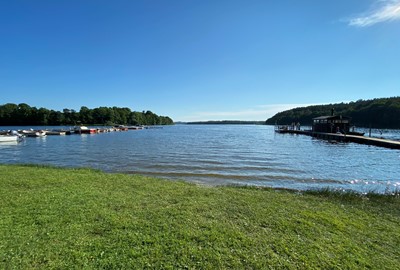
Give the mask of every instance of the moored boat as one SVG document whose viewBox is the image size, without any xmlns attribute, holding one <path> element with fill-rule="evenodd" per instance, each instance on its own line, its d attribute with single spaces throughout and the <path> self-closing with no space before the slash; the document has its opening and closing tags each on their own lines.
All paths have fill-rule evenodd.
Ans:
<svg viewBox="0 0 400 270">
<path fill-rule="evenodd" d="M 119 126 L 114 126 L 114 130 L 117 131 L 128 131 L 129 129 L 130 128 L 124 125 L 117 125 Z"/>
<path fill-rule="evenodd" d="M 74 132 L 78 134 L 93 134 L 97 133 L 97 129 L 91 128 L 89 128 L 85 126 L 79 126 L 74 128 Z"/>
<path fill-rule="evenodd" d="M 46 135 L 66 135 L 66 131 L 61 131 L 54 130 L 50 131 L 46 131 Z"/>
<path fill-rule="evenodd" d="M 40 130 L 23 130 L 22 133 L 24 135 L 27 137 L 45 137 L 46 135 L 46 131 Z"/>
<path fill-rule="evenodd" d="M 128 129 L 131 130 L 141 130 L 145 128 L 142 126 L 128 126 Z"/>
<path fill-rule="evenodd" d="M 0 135 L 0 143 L 3 142 L 18 142 L 21 138 L 21 137 L 14 135 Z"/>
</svg>

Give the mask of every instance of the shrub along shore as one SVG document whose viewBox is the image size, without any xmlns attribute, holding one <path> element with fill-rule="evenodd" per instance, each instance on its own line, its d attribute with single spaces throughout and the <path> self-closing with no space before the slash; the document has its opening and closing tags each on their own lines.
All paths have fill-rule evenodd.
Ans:
<svg viewBox="0 0 400 270">
<path fill-rule="evenodd" d="M 352 268 L 397 269 L 400 264 L 400 199 L 398 195 L 361 195 L 349 193 L 323 192 L 299 192 L 269 189 L 232 187 L 207 187 L 184 182 L 163 180 L 135 175 L 110 174 L 88 169 L 65 169 L 41 166 L 0 165 L 0 269 L 82 268 L 161 269 L 281 269 Z"/>
</svg>

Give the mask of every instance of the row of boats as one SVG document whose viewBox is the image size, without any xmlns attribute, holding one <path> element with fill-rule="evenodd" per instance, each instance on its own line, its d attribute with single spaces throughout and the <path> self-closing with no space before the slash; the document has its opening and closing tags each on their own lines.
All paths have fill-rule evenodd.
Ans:
<svg viewBox="0 0 400 270">
<path fill-rule="evenodd" d="M 121 126 L 116 126 L 108 128 L 91 128 L 84 126 L 78 126 L 71 128 L 67 130 L 59 129 L 61 130 L 35 130 L 31 129 L 27 130 L 20 130 L 16 131 L 14 130 L 0 131 L 0 142 L 17 142 L 21 140 L 25 137 L 44 137 L 48 135 L 60 135 L 83 134 L 91 134 L 121 131 L 136 130 L 145 129 L 149 127 L 143 126 L 125 126 L 119 125 Z"/>
</svg>

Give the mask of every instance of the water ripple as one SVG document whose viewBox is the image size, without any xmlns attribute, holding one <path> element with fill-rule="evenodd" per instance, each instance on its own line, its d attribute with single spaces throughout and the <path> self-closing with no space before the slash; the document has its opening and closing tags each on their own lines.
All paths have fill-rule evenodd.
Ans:
<svg viewBox="0 0 400 270">
<path fill-rule="evenodd" d="M 137 173 L 171 179 L 179 179 L 212 185 L 231 184 L 253 185 L 303 189 L 326 187 L 357 190 L 363 192 L 369 189 L 379 192 L 385 192 L 400 188 L 400 151 L 351 143 L 330 142 L 297 135 L 276 134 L 271 126 L 231 126 L 227 125 L 201 126 L 178 125 L 158 129 L 90 135 L 50 136 L 43 138 L 28 138 L 22 143 L 10 145 L 0 143 L 0 163 L 28 163 L 49 164 L 67 167 L 91 167 L 109 172 Z M 393 130 L 394 138 L 400 133 Z M 385 134 L 390 135 L 388 130 Z"/>
</svg>

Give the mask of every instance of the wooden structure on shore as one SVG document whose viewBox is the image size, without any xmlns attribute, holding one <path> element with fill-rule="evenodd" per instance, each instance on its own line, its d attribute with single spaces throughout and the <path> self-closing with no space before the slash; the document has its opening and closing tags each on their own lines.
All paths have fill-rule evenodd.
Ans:
<svg viewBox="0 0 400 270">
<path fill-rule="evenodd" d="M 318 117 L 313 119 L 313 129 L 311 129 L 315 132 L 332 133 L 340 132 L 343 133 L 349 133 L 350 126 L 350 122 L 351 118 L 349 117 L 344 116 L 340 115 L 332 115 L 330 116 L 324 116 Z"/>
</svg>

